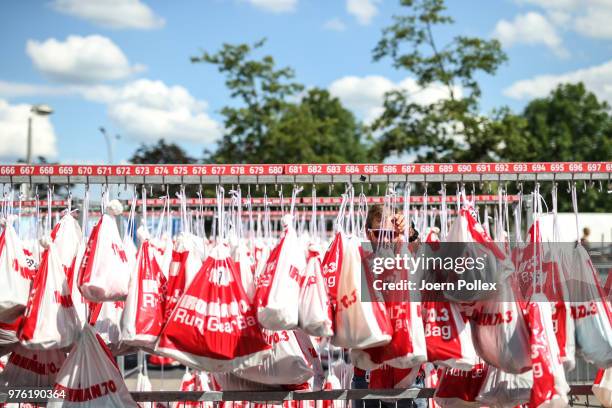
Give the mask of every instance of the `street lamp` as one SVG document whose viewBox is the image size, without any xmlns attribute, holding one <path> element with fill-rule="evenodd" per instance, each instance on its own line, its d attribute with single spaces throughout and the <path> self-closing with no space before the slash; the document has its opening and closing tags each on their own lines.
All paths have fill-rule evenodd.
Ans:
<svg viewBox="0 0 612 408">
<path fill-rule="evenodd" d="M 38 104 L 32 106 L 30 110 L 30 114 L 28 118 L 28 127 L 27 142 L 26 163 L 31 165 L 32 159 L 32 121 L 34 115 L 47 116 L 53 114 L 53 109 L 49 105 L 43 104 Z"/>
<path fill-rule="evenodd" d="M 99 130 L 102 134 L 106 140 L 109 163 L 109 164 L 113 164 L 113 148 L 111 136 L 107 133 L 106 129 L 102 126 L 101 127 L 100 125 Z M 120 135 L 116 134 L 114 139 L 120 139 Z"/>
</svg>

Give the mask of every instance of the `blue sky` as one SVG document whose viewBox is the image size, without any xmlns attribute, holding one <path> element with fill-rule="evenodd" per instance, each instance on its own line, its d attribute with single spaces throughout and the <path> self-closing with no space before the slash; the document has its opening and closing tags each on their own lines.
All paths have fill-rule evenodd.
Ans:
<svg viewBox="0 0 612 408">
<path fill-rule="evenodd" d="M 268 39 L 264 52 L 273 55 L 280 66 L 289 65 L 296 70 L 297 80 L 309 86 L 326 87 L 366 122 L 379 112 L 383 92 L 397 86 L 414 90 L 422 101 L 444 96 L 440 88 L 419 90 L 408 73 L 394 70 L 388 60 L 373 63 L 370 52 L 393 15 L 403 13 L 398 0 L 180 0 L 33 0 L 25 2 L 3 2 L 0 6 L 0 161 L 9 162 L 24 156 L 29 105 L 36 103 L 50 104 L 56 112 L 48 118 L 34 117 L 34 152 L 62 162 L 103 163 L 107 161 L 106 145 L 97 127 L 102 126 L 121 137 L 114 145 L 115 162 L 125 161 L 141 142 L 151 143 L 162 137 L 180 144 L 196 157 L 206 148 L 212 148 L 221 131 L 220 109 L 231 102 L 220 75 L 213 66 L 189 63 L 189 57 L 203 50 L 215 51 L 224 43 L 253 42 L 264 37 Z M 437 31 L 441 43 L 457 34 L 500 38 L 510 59 L 494 77 L 483 77 L 483 112 L 505 104 L 519 111 L 530 98 L 544 95 L 559 82 L 582 80 L 602 98 L 612 102 L 612 0 L 447 0 L 450 14 L 456 19 L 456 25 Z"/>
</svg>

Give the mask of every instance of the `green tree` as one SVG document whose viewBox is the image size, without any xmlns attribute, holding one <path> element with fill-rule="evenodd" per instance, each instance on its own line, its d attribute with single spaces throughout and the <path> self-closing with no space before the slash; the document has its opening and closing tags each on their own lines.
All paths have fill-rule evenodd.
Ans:
<svg viewBox="0 0 612 408">
<path fill-rule="evenodd" d="M 237 106 L 226 106 L 220 111 L 224 118 L 225 132 L 215 151 L 206 153 L 206 161 L 218 163 L 260 163 L 355 162 L 364 160 L 366 149 L 362 140 L 363 130 L 350 111 L 344 108 L 339 100 L 331 96 L 327 91 L 315 88 L 303 93 L 304 86 L 294 81 L 295 74 L 291 68 L 277 68 L 274 60 L 269 54 L 259 59 L 252 56 L 253 52 L 261 48 L 265 42 L 263 40 L 251 46 L 246 44 L 235 45 L 225 44 L 215 54 L 205 53 L 200 57 L 193 57 L 192 61 L 214 64 L 225 77 L 225 83 L 232 97 L 240 102 Z"/>
<path fill-rule="evenodd" d="M 134 154 L 128 159 L 130 163 L 135 164 L 191 164 L 196 163 L 196 160 L 188 155 L 181 147 L 174 143 L 168 143 L 162 138 L 155 144 L 141 144 Z"/>
<path fill-rule="evenodd" d="M 508 158 L 519 161 L 604 161 L 609 160 L 612 155 L 612 117 L 610 107 L 605 101 L 599 101 L 595 94 L 587 90 L 582 82 L 577 84 L 562 84 L 550 92 L 548 96 L 530 101 L 524 109 L 521 115 L 525 122 L 526 127 L 525 132 L 520 133 L 513 143 L 509 144 L 505 152 Z"/>
<path fill-rule="evenodd" d="M 259 156 L 263 161 L 273 163 L 285 162 L 292 163 L 320 163 L 361 162 L 366 160 L 366 151 L 361 139 L 362 132 L 353 114 L 342 105 L 338 98 L 333 97 L 325 90 L 315 88 L 308 91 L 298 104 L 288 104 L 283 111 L 278 121 L 271 126 L 266 136 Z"/>
<path fill-rule="evenodd" d="M 519 119 L 524 127 L 522 132 L 511 133 L 503 153 L 508 160 L 517 161 L 608 161 L 612 155 L 612 112 L 609 105 L 604 101 L 599 101 L 593 93 L 588 91 L 582 83 L 576 84 L 562 84 L 550 92 L 548 96 L 532 100 L 524 109 Z M 586 193 L 580 194 L 579 203 L 579 211 L 612 211 L 612 204 L 607 195 L 588 188 Z M 559 200 L 560 211 L 571 211 L 571 200 Z M 546 194 L 551 190 L 547 182 L 542 188 Z"/>
<path fill-rule="evenodd" d="M 373 128 L 380 136 L 376 143 L 374 153 L 381 159 L 393 152 L 406 152 L 416 154 L 417 160 L 438 161 L 484 161 L 498 158 L 504 135 L 499 134 L 500 127 L 494 119 L 479 114 L 479 102 L 481 91 L 477 78 L 480 73 L 493 74 L 507 58 L 498 41 L 456 35 L 450 42 L 442 45 L 438 43 L 434 33 L 436 27 L 453 23 L 453 19 L 445 13 L 444 0 L 400 0 L 401 5 L 407 8 L 408 15 L 394 16 L 393 24 L 383 30 L 382 37 L 373 51 L 373 56 L 376 61 L 389 57 L 396 69 L 406 70 L 415 76 L 418 85 L 423 88 L 443 86 L 448 96 L 441 100 L 426 104 L 418 103 L 407 90 L 396 90 L 388 93 L 385 98 L 383 114 L 373 123 Z"/>
</svg>

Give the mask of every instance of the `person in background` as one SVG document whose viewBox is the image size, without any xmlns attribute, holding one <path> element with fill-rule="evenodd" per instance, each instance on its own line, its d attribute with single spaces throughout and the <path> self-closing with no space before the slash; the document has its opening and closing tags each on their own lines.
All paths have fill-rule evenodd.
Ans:
<svg viewBox="0 0 612 408">
<path fill-rule="evenodd" d="M 366 235 L 374 248 L 378 244 L 379 240 L 384 239 L 397 243 L 404 242 L 403 238 L 405 225 L 405 220 L 401 212 L 397 211 L 390 216 L 384 213 L 384 207 L 379 204 L 374 204 L 368 210 L 368 214 L 366 220 Z M 427 399 L 418 399 L 410 399 L 398 400 L 396 404 L 375 400 L 366 400 L 359 402 L 354 401 L 353 408 L 377 408 L 383 406 L 388 406 L 398 408 L 427 408 Z M 367 371 L 354 367 L 354 373 L 351 385 L 353 389 L 368 389 L 368 375 Z M 409 243 L 417 242 L 419 234 L 411 222 L 409 229 Z M 424 388 L 424 375 L 420 372 L 412 387 L 417 388 Z M 386 225 L 381 225 L 384 217 Z"/>
<path fill-rule="evenodd" d="M 583 230 L 583 235 L 580 241 L 581 244 L 588 252 L 590 244 L 589 238 L 590 234 L 590 230 L 588 227 L 584 227 Z"/>
<path fill-rule="evenodd" d="M 388 237 L 394 242 L 402 242 L 405 225 L 405 220 L 401 212 L 398 208 L 392 216 L 385 214 L 385 225 L 382 225 L 384 208 L 381 204 L 373 204 L 368 210 L 366 221 L 366 235 L 368 240 L 372 242 L 373 246 L 381 239 Z M 413 242 L 417 240 L 419 235 L 412 222 L 409 229 L 409 242 Z"/>
</svg>

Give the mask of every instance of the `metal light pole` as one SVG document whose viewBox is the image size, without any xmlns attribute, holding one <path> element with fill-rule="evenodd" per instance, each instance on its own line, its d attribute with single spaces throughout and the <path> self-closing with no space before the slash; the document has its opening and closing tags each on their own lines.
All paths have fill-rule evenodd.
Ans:
<svg viewBox="0 0 612 408">
<path fill-rule="evenodd" d="M 39 104 L 37 105 L 33 105 L 30 110 L 30 114 L 28 118 L 27 148 L 26 157 L 26 163 L 31 165 L 32 159 L 32 121 L 34 115 L 47 116 L 53 113 L 53 109 L 49 105 L 43 104 Z"/>
<path fill-rule="evenodd" d="M 106 130 L 103 126 L 99 126 L 99 131 L 101 132 L 105 139 L 107 147 L 107 149 L 109 164 L 113 164 L 113 142 L 110 135 L 109 135 Z M 120 138 L 119 134 L 115 135 L 115 139 L 120 139 Z"/>
</svg>

